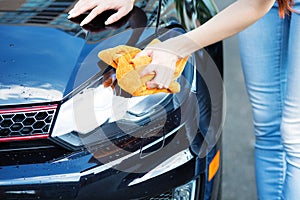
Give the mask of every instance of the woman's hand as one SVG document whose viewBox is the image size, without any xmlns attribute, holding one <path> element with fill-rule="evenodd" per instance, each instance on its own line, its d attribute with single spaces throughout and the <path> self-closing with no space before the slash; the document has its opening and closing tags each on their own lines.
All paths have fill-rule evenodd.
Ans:
<svg viewBox="0 0 300 200">
<path fill-rule="evenodd" d="M 110 16 L 105 23 L 106 25 L 114 23 L 127 14 L 132 10 L 134 4 L 134 0 L 80 0 L 75 4 L 74 8 L 70 10 L 68 14 L 69 14 L 68 18 L 71 18 L 76 17 L 85 12 L 89 10 L 91 10 L 91 11 L 88 15 L 80 24 L 82 26 L 88 23 L 93 20 L 96 16 L 107 10 L 116 10 L 117 12 Z"/>
<path fill-rule="evenodd" d="M 155 45 L 149 47 L 147 47 L 142 51 L 135 56 L 137 57 L 147 55 L 151 57 L 152 58 L 152 62 L 147 66 L 144 69 L 139 76 L 143 76 L 147 74 L 155 74 L 155 76 L 152 80 L 147 82 L 146 85 L 149 88 L 161 88 L 159 89 L 165 88 L 167 89 L 173 79 L 174 72 L 176 67 L 176 63 L 179 58 L 179 57 L 170 51 L 163 49 L 159 47 L 155 47 Z"/>
</svg>

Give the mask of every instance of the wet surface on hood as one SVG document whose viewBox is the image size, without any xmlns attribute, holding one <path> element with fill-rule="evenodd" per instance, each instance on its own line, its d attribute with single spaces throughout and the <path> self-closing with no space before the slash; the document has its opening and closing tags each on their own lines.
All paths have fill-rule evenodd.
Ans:
<svg viewBox="0 0 300 200">
<path fill-rule="evenodd" d="M 0 26 L 0 37 L 0 68 L 1 72 L 0 77 L 0 105 L 9 102 L 9 104 L 32 103 L 50 101 L 59 101 L 63 96 L 69 79 L 72 73 L 77 60 L 85 41 L 80 38 L 72 36 L 58 29 L 43 27 L 19 26 Z"/>
</svg>

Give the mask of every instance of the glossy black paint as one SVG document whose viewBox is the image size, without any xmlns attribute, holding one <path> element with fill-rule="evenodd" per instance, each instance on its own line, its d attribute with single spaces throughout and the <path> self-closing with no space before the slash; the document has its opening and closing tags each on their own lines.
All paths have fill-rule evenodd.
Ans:
<svg viewBox="0 0 300 200">
<path fill-rule="evenodd" d="M 42 25 L 31 22 L 23 24 L 0 21 L 0 108 L 13 107 L 21 107 L 25 105 L 36 105 L 48 103 L 61 103 L 82 87 L 90 79 L 103 75 L 109 67 L 97 59 L 97 53 L 101 50 L 121 44 L 136 45 L 143 47 L 156 37 L 160 37 L 166 28 L 177 28 L 180 32 L 191 29 L 209 19 L 216 11 L 205 1 L 160 1 L 151 0 L 147 1 L 137 1 L 134 10 L 119 22 L 109 26 L 104 26 L 103 22 L 113 11 L 105 12 L 90 23 L 82 28 L 77 24 L 85 16 L 83 15 L 71 21 L 66 18 L 66 12 L 73 1 L 66 1 L 67 8 L 59 11 L 63 23 Z M 0 149 L 0 199 L 24 199 L 28 198 L 55 199 L 100 199 L 122 199 L 145 198 L 157 195 L 187 182 L 192 179 L 197 178 L 199 183 L 198 194 L 200 199 L 217 199 L 219 192 L 221 169 L 212 181 L 207 181 L 207 167 L 212 158 L 221 147 L 221 139 L 207 157 L 193 159 L 184 165 L 158 177 L 134 186 L 128 187 L 129 182 L 143 175 L 138 173 L 123 172 L 113 169 L 109 169 L 96 173 L 88 171 L 102 165 L 91 152 L 85 149 L 74 150 L 67 148 L 60 142 L 50 139 L 33 142 L 30 146 L 25 142 L 18 142 L 2 145 Z M 191 149 L 196 155 L 199 150 L 209 123 L 211 109 L 209 95 L 203 91 L 198 93 L 200 99 L 199 103 L 203 115 L 200 121 L 200 129 Z M 218 43 L 206 48 L 216 63 L 221 73 L 223 68 L 222 51 L 222 44 Z M 178 147 L 169 146 L 169 154 L 159 152 L 162 161 L 178 151 Z M 198 87 L 205 85 L 199 76 Z M 29 191 L 22 194 L 13 191 Z M 0 9 L 0 14 L 9 13 Z M 39 8 L 30 12 L 39 12 Z M 191 16 L 188 21 L 185 16 Z M 30 191 L 35 191 L 32 195 Z"/>
</svg>

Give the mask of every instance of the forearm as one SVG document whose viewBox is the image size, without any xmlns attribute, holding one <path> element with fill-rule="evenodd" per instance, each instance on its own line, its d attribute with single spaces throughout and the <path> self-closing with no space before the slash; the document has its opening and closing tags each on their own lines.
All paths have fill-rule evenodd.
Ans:
<svg viewBox="0 0 300 200">
<path fill-rule="evenodd" d="M 187 33 L 168 40 L 166 42 L 164 46 L 168 48 L 168 50 L 176 52 L 180 57 L 184 57 L 192 53 L 197 50 L 214 43 L 236 34 L 255 22 L 268 12 L 271 7 L 274 4 L 275 0 L 239 0 L 229 6 L 215 16 L 207 22 L 199 27 Z"/>
</svg>

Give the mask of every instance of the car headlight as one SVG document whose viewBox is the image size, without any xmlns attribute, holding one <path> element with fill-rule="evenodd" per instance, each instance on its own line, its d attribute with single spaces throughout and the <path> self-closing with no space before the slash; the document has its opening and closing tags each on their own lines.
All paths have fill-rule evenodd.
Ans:
<svg viewBox="0 0 300 200">
<path fill-rule="evenodd" d="M 89 80 L 83 88 L 79 89 L 76 93 L 71 95 L 61 104 L 52 133 L 52 138 L 56 139 L 72 148 L 76 148 L 84 146 L 90 146 L 97 143 L 101 143 L 114 138 L 118 138 L 127 135 L 137 138 L 162 137 L 166 131 L 175 129 L 181 122 L 180 116 L 177 116 L 177 122 L 173 121 L 169 125 L 169 129 L 164 126 L 171 120 L 169 114 L 180 107 L 182 103 L 188 96 L 188 94 L 191 90 L 191 84 L 184 78 L 180 78 L 181 92 L 174 95 L 170 94 L 162 93 L 147 96 L 133 97 L 128 98 L 128 95 L 115 84 L 116 81 L 114 69 L 109 69 L 105 74 L 97 75 Z M 192 68 L 190 68 L 188 72 L 193 74 Z M 96 131 L 98 133 L 93 135 Z"/>
</svg>

